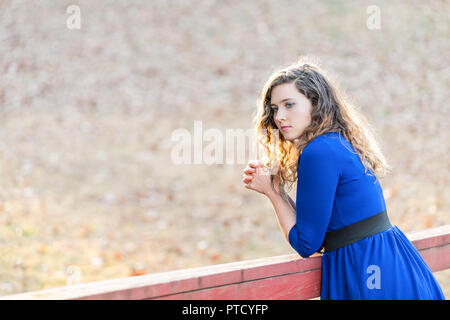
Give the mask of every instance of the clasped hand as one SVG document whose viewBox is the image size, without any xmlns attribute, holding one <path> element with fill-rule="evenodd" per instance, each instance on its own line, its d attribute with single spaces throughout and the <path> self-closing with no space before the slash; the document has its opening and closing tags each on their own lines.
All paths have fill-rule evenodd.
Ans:
<svg viewBox="0 0 450 320">
<path fill-rule="evenodd" d="M 244 169 L 243 178 L 244 187 L 258 192 L 267 196 L 270 192 L 274 192 L 271 186 L 271 177 L 270 170 L 259 160 L 249 160 L 246 168 Z M 278 177 L 276 175 L 274 178 L 274 186 L 275 190 L 279 191 Z"/>
</svg>

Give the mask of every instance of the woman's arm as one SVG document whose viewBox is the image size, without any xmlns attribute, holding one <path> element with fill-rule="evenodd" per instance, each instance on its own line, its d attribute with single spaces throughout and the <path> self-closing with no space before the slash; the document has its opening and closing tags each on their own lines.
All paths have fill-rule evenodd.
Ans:
<svg viewBox="0 0 450 320">
<path fill-rule="evenodd" d="M 295 201 L 293 201 L 291 197 L 288 195 L 287 195 L 289 202 L 294 210 L 295 212 L 296 210 L 296 205 Z"/>
<path fill-rule="evenodd" d="M 289 233 L 296 222 L 296 203 L 288 196 L 288 201 L 284 200 L 279 193 L 279 185 L 277 180 L 273 180 L 275 191 L 269 186 L 271 180 L 269 175 L 264 174 L 262 175 L 256 174 L 257 167 L 262 167 L 260 161 L 254 161 L 250 160 L 244 171 L 244 177 L 243 182 L 245 183 L 245 187 L 259 192 L 267 196 L 271 202 L 275 211 L 279 225 L 287 241 L 289 242 Z"/>
<path fill-rule="evenodd" d="M 287 241 L 289 242 L 289 232 L 296 223 L 296 217 L 295 204 L 289 196 L 289 203 L 282 198 L 280 194 L 272 190 L 271 190 L 266 193 L 266 195 L 271 202 L 276 214 L 279 225 Z"/>
<path fill-rule="evenodd" d="M 333 207 L 335 194 L 339 179 L 340 173 L 338 163 L 338 157 L 334 155 L 334 151 L 328 144 L 321 140 L 316 140 L 305 147 L 299 160 L 298 170 L 296 223 L 288 235 L 289 242 L 294 249 L 303 257 L 307 257 L 318 251 L 323 243 L 330 219 Z"/>
</svg>

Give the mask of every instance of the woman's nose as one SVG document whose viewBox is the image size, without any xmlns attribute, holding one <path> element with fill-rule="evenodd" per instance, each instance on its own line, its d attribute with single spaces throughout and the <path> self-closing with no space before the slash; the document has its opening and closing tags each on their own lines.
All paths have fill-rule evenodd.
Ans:
<svg viewBox="0 0 450 320">
<path fill-rule="evenodd" d="M 284 112 L 280 110 L 277 111 L 276 120 L 279 121 L 286 120 L 286 116 Z"/>
</svg>

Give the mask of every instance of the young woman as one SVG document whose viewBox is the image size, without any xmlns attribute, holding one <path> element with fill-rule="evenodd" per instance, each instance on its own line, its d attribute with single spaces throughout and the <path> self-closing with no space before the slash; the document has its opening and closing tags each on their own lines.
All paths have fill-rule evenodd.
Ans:
<svg viewBox="0 0 450 320">
<path fill-rule="evenodd" d="M 375 140 L 373 130 L 362 115 L 346 101 L 317 64 L 300 62 L 272 74 L 264 86 L 254 121 L 259 140 L 264 146 L 270 159 L 266 163 L 251 160 L 244 171 L 244 187 L 266 195 L 272 203 L 281 229 L 287 241 L 304 258 L 316 252 L 322 252 L 322 268 L 321 299 L 445 299 L 442 291 L 429 268 L 416 249 L 398 227 L 390 225 L 381 186 L 378 179 L 390 170 Z M 290 189 L 297 178 L 297 194 L 295 203 L 285 190 Z"/>
</svg>

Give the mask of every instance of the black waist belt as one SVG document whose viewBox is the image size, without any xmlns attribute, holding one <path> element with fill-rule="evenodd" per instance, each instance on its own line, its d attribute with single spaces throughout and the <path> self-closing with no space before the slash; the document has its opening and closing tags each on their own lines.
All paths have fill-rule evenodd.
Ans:
<svg viewBox="0 0 450 320">
<path fill-rule="evenodd" d="M 364 220 L 352 224 L 331 232 L 327 232 L 322 246 L 325 252 L 335 250 L 353 243 L 386 230 L 392 226 L 388 218 L 386 210 Z"/>
</svg>

